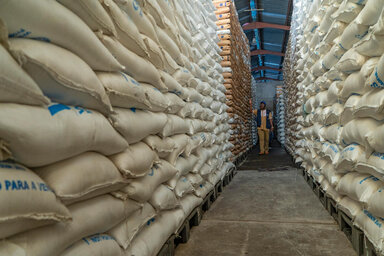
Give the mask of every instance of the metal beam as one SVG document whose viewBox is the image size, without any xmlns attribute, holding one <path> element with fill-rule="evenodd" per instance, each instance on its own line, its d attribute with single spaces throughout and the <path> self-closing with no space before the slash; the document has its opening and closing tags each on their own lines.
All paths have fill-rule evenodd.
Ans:
<svg viewBox="0 0 384 256">
<path fill-rule="evenodd" d="M 251 52 L 251 56 L 260 55 L 270 55 L 285 56 L 285 53 L 277 52 L 266 50 L 261 49 L 259 50 L 255 50 Z"/>
<path fill-rule="evenodd" d="M 252 69 L 252 73 L 254 71 L 269 70 L 282 71 L 282 69 L 278 68 L 271 67 L 265 66 L 258 66 L 260 67 L 256 67 Z"/>
<path fill-rule="evenodd" d="M 292 13 L 293 5 L 293 0 L 288 0 L 288 5 L 287 9 L 285 25 L 287 25 L 287 27 L 290 23 L 290 17 Z M 289 36 L 289 31 L 285 31 L 284 36 L 283 42 L 282 45 L 282 53 L 285 53 L 286 51 L 287 43 Z M 282 65 L 284 61 L 284 58 L 281 58 L 281 60 L 280 64 Z"/>
<path fill-rule="evenodd" d="M 276 81 L 281 81 L 283 80 L 267 77 L 259 77 L 254 79 L 257 81 L 269 80 Z"/>
<path fill-rule="evenodd" d="M 249 30 L 256 29 L 269 28 L 280 29 L 289 31 L 290 30 L 290 26 L 284 25 L 274 24 L 270 23 L 258 22 L 253 22 L 251 23 L 245 23 L 243 26 L 243 30 Z"/>
</svg>

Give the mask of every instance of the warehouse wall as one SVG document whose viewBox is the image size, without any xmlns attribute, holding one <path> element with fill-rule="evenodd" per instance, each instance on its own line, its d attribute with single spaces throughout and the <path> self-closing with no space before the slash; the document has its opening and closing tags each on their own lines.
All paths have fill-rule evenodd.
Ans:
<svg viewBox="0 0 384 256">
<path fill-rule="evenodd" d="M 257 83 L 256 90 L 256 106 L 258 107 L 260 102 L 264 100 L 267 104 L 267 108 L 273 111 L 273 106 L 274 100 L 276 93 L 276 86 L 281 85 L 281 82 L 268 82 L 264 83 Z"/>
</svg>

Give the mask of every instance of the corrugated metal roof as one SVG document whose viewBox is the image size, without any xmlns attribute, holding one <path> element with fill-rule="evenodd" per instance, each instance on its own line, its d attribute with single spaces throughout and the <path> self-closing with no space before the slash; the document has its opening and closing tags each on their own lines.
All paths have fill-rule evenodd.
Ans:
<svg viewBox="0 0 384 256">
<path fill-rule="evenodd" d="M 292 9 L 292 0 L 240 0 L 234 0 L 238 13 L 240 22 L 242 25 L 253 22 L 255 21 L 281 25 L 290 25 Z M 258 37 L 260 39 L 260 49 L 283 53 L 285 50 L 289 35 L 289 31 L 278 29 L 264 28 L 262 29 L 245 31 L 249 40 L 251 47 L 251 51 L 258 49 L 255 41 Z M 276 68 L 282 68 L 283 57 L 275 55 L 268 54 L 261 56 L 261 63 L 258 56 L 252 56 L 252 68 L 255 68 L 261 65 Z M 253 72 L 254 77 L 267 77 L 277 79 L 282 79 L 282 72 L 274 70 L 265 70 L 261 71 Z M 254 2 L 256 9 L 263 9 L 260 11 L 256 11 L 256 20 L 252 20 L 251 3 L 253 1 Z M 260 34 L 255 38 L 255 33 Z"/>
</svg>

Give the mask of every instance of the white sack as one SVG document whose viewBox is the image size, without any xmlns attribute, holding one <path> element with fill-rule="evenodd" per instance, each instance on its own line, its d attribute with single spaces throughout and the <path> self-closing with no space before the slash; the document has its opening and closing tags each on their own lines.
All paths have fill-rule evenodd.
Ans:
<svg viewBox="0 0 384 256">
<path fill-rule="evenodd" d="M 32 167 L 47 165 L 79 154 L 88 151 L 95 151 L 107 155 L 111 155 L 122 151 L 127 147 L 127 143 L 113 128 L 105 117 L 98 112 L 54 103 L 47 108 L 13 104 L 1 104 L 0 119 L 0 136 L 3 146 L 0 150 L 0 160 L 7 159 L 10 155 L 19 162 Z M 69 133 L 72 136 L 62 136 Z"/>
<path fill-rule="evenodd" d="M 51 100 L 65 104 L 95 109 L 103 113 L 109 114 L 113 111 L 103 86 L 89 65 L 77 56 L 71 52 L 65 49 L 52 44 L 36 40 L 26 39 L 12 39 L 10 42 L 10 51 L 27 73 L 31 76 L 41 89 Z"/>
<path fill-rule="evenodd" d="M 158 159 L 157 154 L 146 144 L 142 142 L 138 142 L 138 143 L 131 145 L 124 151 L 120 153 L 110 156 L 110 158 L 125 178 L 133 178 L 142 177 L 146 175 L 150 170 L 153 165 Z"/>
<path fill-rule="evenodd" d="M 83 238 L 66 249 L 60 256 L 72 256 L 76 255 L 87 256 L 102 256 L 106 255 L 113 256 L 124 256 L 123 251 L 113 237 L 106 234 L 97 234 Z"/>
<path fill-rule="evenodd" d="M 81 201 L 117 190 L 123 187 L 127 182 L 121 175 L 117 168 L 114 165 L 107 157 L 95 152 L 87 152 L 76 156 L 47 166 L 34 169 L 34 172 L 42 178 L 55 193 L 57 197 L 61 199 L 66 204 L 71 204 L 75 202 Z"/>
<path fill-rule="evenodd" d="M 147 136 L 156 134 L 162 131 L 166 124 L 167 120 L 167 116 L 163 113 L 155 113 L 143 110 L 136 109 L 134 108 L 130 109 L 116 108 L 115 111 L 116 113 L 111 117 L 113 121 L 113 125 L 117 131 L 119 131 L 127 141 L 129 143 L 135 143 L 140 141 Z"/>
<path fill-rule="evenodd" d="M 48 256 L 59 255 L 68 247 L 82 238 L 93 234 L 102 233 L 108 230 L 119 223 L 135 211 L 141 206 L 133 201 L 123 201 L 116 199 L 109 195 L 105 195 L 81 202 L 68 207 L 72 215 L 73 221 L 67 224 L 55 224 L 28 231 L 12 237 L 2 245 L 3 249 L 9 248 L 12 256 L 17 250 L 21 255 L 36 256 Z"/>
<path fill-rule="evenodd" d="M 122 72 L 118 73 L 104 72 L 97 72 L 97 76 L 104 86 L 107 94 L 113 107 L 130 108 L 137 108 L 146 110 L 150 110 L 150 104 L 147 97 L 145 90 L 143 88 L 138 82 L 128 75 Z"/>
<path fill-rule="evenodd" d="M 367 174 L 363 174 L 355 172 L 351 172 L 344 175 L 340 180 L 336 188 L 336 189 L 340 194 L 345 195 L 349 197 L 354 200 L 358 201 L 362 203 L 367 203 L 372 195 L 374 193 L 381 187 L 384 185 L 384 183 L 377 178 L 371 175 Z"/>
<path fill-rule="evenodd" d="M 145 202 L 149 200 L 154 192 L 160 184 L 165 182 L 173 177 L 178 171 L 170 164 L 167 161 L 161 160 L 158 163 L 154 164 L 149 173 L 145 176 L 134 180 L 120 191 L 127 194 L 128 197 L 136 201 L 141 202 Z"/>
<path fill-rule="evenodd" d="M 42 91 L 36 83 L 19 65 L 12 57 L 4 47 L 0 43 L 0 89 L 1 93 L 0 98 L 0 102 L 11 103 L 15 103 L 35 105 L 46 105 L 50 103 L 49 99 L 44 96 Z"/>
<path fill-rule="evenodd" d="M 156 216 L 156 211 L 149 203 L 145 203 L 142 208 L 135 211 L 127 218 L 110 230 L 108 232 L 111 236 L 115 238 L 117 243 L 124 249 L 127 249 L 131 242 L 135 237 L 143 228 L 147 223 L 149 221 Z"/>
<path fill-rule="evenodd" d="M 0 6 L 0 16 L 6 24 L 11 38 L 26 37 L 52 43 L 67 49 L 77 55 L 95 70 L 102 71 L 121 71 L 123 68 L 107 49 L 103 46 L 91 30 L 82 20 L 69 10 L 56 1 L 51 0 L 35 1 L 18 0 L 14 1 L 4 1 Z M 16 19 L 13 17 L 23 17 L 23 19 Z"/>
<path fill-rule="evenodd" d="M 0 162 L 0 199 L 6 207 L 1 207 L 0 212 L 0 238 L 4 238 L 24 231 L 57 222 L 70 222 L 71 216 L 67 208 L 62 204 L 48 185 L 32 171 L 21 165 L 12 163 Z"/>
</svg>

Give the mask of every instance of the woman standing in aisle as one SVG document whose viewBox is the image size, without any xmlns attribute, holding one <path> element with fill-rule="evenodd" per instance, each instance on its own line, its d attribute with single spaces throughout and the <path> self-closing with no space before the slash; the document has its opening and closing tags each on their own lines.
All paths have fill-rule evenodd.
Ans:
<svg viewBox="0 0 384 256">
<path fill-rule="evenodd" d="M 254 113 L 257 125 L 258 136 L 259 136 L 260 151 L 259 155 L 269 154 L 269 134 L 271 130 L 272 132 L 274 128 L 273 125 L 273 121 L 272 114 L 269 109 L 268 111 L 266 108 L 266 103 L 267 102 L 263 101 L 260 104 L 260 109 L 256 110 L 253 110 L 253 115 Z"/>
</svg>

